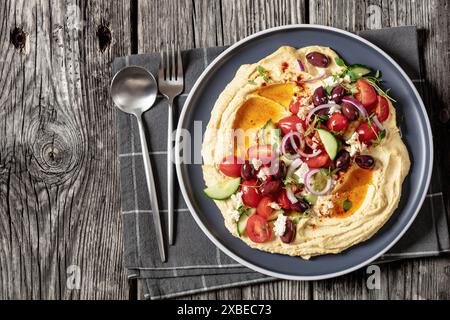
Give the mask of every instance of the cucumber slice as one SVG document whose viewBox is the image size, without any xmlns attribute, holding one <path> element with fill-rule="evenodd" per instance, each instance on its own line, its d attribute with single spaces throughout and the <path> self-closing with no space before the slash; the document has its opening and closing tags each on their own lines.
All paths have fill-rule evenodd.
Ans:
<svg viewBox="0 0 450 320">
<path fill-rule="evenodd" d="M 333 134 L 323 129 L 317 129 L 317 131 L 326 151 L 328 154 L 331 160 L 334 160 L 338 151 L 339 144 L 337 140 Z"/>
<path fill-rule="evenodd" d="M 358 64 L 353 64 L 348 67 L 348 70 L 354 73 L 357 77 L 358 78 L 360 78 L 372 72 L 372 69 L 364 65 Z"/>
<path fill-rule="evenodd" d="M 240 237 L 245 233 L 247 223 L 248 219 L 251 215 L 255 214 L 256 210 L 255 208 L 251 208 L 245 213 L 241 214 L 237 223 L 237 231 Z"/>
<path fill-rule="evenodd" d="M 281 130 L 275 126 L 271 119 L 264 125 L 264 126 L 262 130 L 262 135 L 264 143 L 272 145 L 275 149 L 281 145 Z"/>
<path fill-rule="evenodd" d="M 314 205 L 315 204 L 317 200 L 317 196 L 313 194 L 309 193 L 308 193 L 303 196 L 304 200 L 308 202 L 310 205 Z"/>
<path fill-rule="evenodd" d="M 204 191 L 207 196 L 212 199 L 219 200 L 223 200 L 227 199 L 238 190 L 241 180 L 241 178 L 233 178 L 235 179 L 228 180 L 224 182 L 205 188 Z"/>
</svg>

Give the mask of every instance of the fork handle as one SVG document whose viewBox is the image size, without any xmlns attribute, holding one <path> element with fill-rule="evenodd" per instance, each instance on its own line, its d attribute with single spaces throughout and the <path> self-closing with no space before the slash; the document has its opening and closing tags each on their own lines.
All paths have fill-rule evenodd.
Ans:
<svg viewBox="0 0 450 320">
<path fill-rule="evenodd" d="M 169 245 L 174 245 L 174 217 L 173 194 L 173 158 L 173 143 L 172 139 L 173 127 L 173 99 L 168 99 L 168 121 L 167 144 L 167 173 L 168 181 L 167 185 L 168 207 L 168 225 Z"/>
</svg>

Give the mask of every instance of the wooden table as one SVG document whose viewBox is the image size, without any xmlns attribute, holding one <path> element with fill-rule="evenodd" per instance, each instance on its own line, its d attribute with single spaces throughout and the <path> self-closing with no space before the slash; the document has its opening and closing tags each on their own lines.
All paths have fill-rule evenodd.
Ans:
<svg viewBox="0 0 450 320">
<path fill-rule="evenodd" d="M 441 119 L 442 132 L 449 134 L 450 94 L 448 82 L 449 66 L 449 9 L 447 0 L 420 1 L 416 0 L 388 1 L 307 0 L 247 1 L 223 0 L 219 1 L 85 0 L 2 0 L 0 7 L 0 299 L 14 298 L 25 299 L 119 299 L 140 298 L 140 284 L 127 281 L 122 264 L 122 243 L 116 133 L 116 112 L 108 95 L 111 62 L 116 56 L 156 51 L 169 40 L 175 40 L 183 48 L 227 45 L 260 30 L 284 24 L 309 23 L 329 25 L 352 31 L 404 25 L 415 25 L 422 29 L 421 48 L 424 59 L 423 67 L 428 84 L 424 94 L 425 103 L 434 105 L 435 117 Z M 281 299 L 409 299 L 450 298 L 450 257 L 420 259 L 381 265 L 381 289 L 368 291 L 366 269 L 339 278 L 317 282 L 297 282 L 283 281 L 200 294 L 188 298 Z M 448 145 L 441 147 L 441 164 L 450 161 Z M 441 165 L 443 180 L 449 181 L 449 165 Z M 73 275 L 81 275 L 81 283 L 73 282 Z"/>
</svg>

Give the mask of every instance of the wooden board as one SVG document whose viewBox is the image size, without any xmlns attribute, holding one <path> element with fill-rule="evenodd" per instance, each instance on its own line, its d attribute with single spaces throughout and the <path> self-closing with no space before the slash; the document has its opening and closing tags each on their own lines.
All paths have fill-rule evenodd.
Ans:
<svg viewBox="0 0 450 320">
<path fill-rule="evenodd" d="M 118 165 L 116 160 L 115 113 L 108 95 L 108 84 L 110 80 L 110 64 L 114 56 L 130 54 L 130 14 L 129 1 L 60 1 L 14 0 L 0 2 L 0 132 L 0 299 L 91 299 L 128 298 L 128 288 L 122 264 L 122 241 L 118 173 Z M 97 29 L 104 23 L 112 33 L 112 45 L 105 44 L 101 53 Z M 24 39 L 25 46 L 20 51 L 10 41 L 10 34 L 17 26 L 26 34 L 21 36 L 17 29 L 13 35 L 16 40 Z"/>
</svg>

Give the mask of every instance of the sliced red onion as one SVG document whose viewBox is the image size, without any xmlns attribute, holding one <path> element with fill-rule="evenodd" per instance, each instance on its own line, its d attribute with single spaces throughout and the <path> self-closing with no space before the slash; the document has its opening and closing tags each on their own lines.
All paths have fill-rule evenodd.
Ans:
<svg viewBox="0 0 450 320">
<path fill-rule="evenodd" d="M 297 150 L 298 154 L 306 158 L 311 158 L 316 156 L 320 154 L 321 152 L 322 154 L 322 150 L 321 149 L 317 149 L 312 152 L 313 153 L 308 154 L 303 152 L 302 150 Z"/>
<path fill-rule="evenodd" d="M 341 106 L 337 104 L 333 103 L 330 103 L 326 104 L 320 105 L 310 110 L 307 115 L 306 119 L 306 123 L 309 123 L 310 120 L 313 115 L 318 111 L 329 108 L 333 107 L 340 110 L 341 108 Z"/>
<path fill-rule="evenodd" d="M 290 177 L 295 171 L 297 168 L 301 166 L 303 162 L 302 161 L 301 159 L 297 158 L 289 165 L 286 175 L 286 177 Z"/>
<path fill-rule="evenodd" d="M 366 118 L 368 114 L 367 111 L 363 105 L 357 100 L 353 98 L 349 97 L 344 97 L 341 99 L 344 103 L 345 102 L 349 103 L 353 105 L 358 109 L 360 113 L 363 118 Z"/>
<path fill-rule="evenodd" d="M 322 78 L 327 75 L 326 74 L 325 72 L 321 73 L 320 73 L 316 76 L 312 78 L 305 80 L 301 81 L 304 83 L 308 83 L 322 79 Z"/>
<path fill-rule="evenodd" d="M 327 178 L 327 184 L 324 189 L 320 191 L 314 190 L 311 186 L 311 177 L 315 174 L 320 172 L 320 169 L 311 169 L 305 176 L 305 186 L 307 190 L 311 193 L 315 195 L 320 196 L 324 195 L 328 193 L 331 187 L 332 183 L 332 181 L 330 177 Z"/>
<path fill-rule="evenodd" d="M 286 194 L 288 198 L 291 203 L 297 203 L 298 201 L 298 200 L 295 196 L 290 185 L 286 186 Z"/>
<path fill-rule="evenodd" d="M 286 156 L 289 160 L 292 160 L 300 157 L 301 156 L 297 153 L 293 155 L 289 154 L 286 149 L 286 144 L 289 143 L 293 146 L 295 151 L 301 150 L 304 146 L 304 141 L 302 138 L 301 134 L 298 132 L 293 131 L 291 132 L 290 132 L 284 136 L 281 142 L 281 150 L 282 154 Z M 300 142 L 300 146 L 299 148 L 295 142 L 294 137 L 294 136 L 298 137 Z"/>
<path fill-rule="evenodd" d="M 299 59 L 297 60 L 301 71 L 304 72 L 305 70 L 305 68 L 301 60 L 302 59 Z"/>
<path fill-rule="evenodd" d="M 373 121 L 381 131 L 385 130 L 385 129 L 379 120 L 376 115 L 372 118 Z"/>
</svg>

